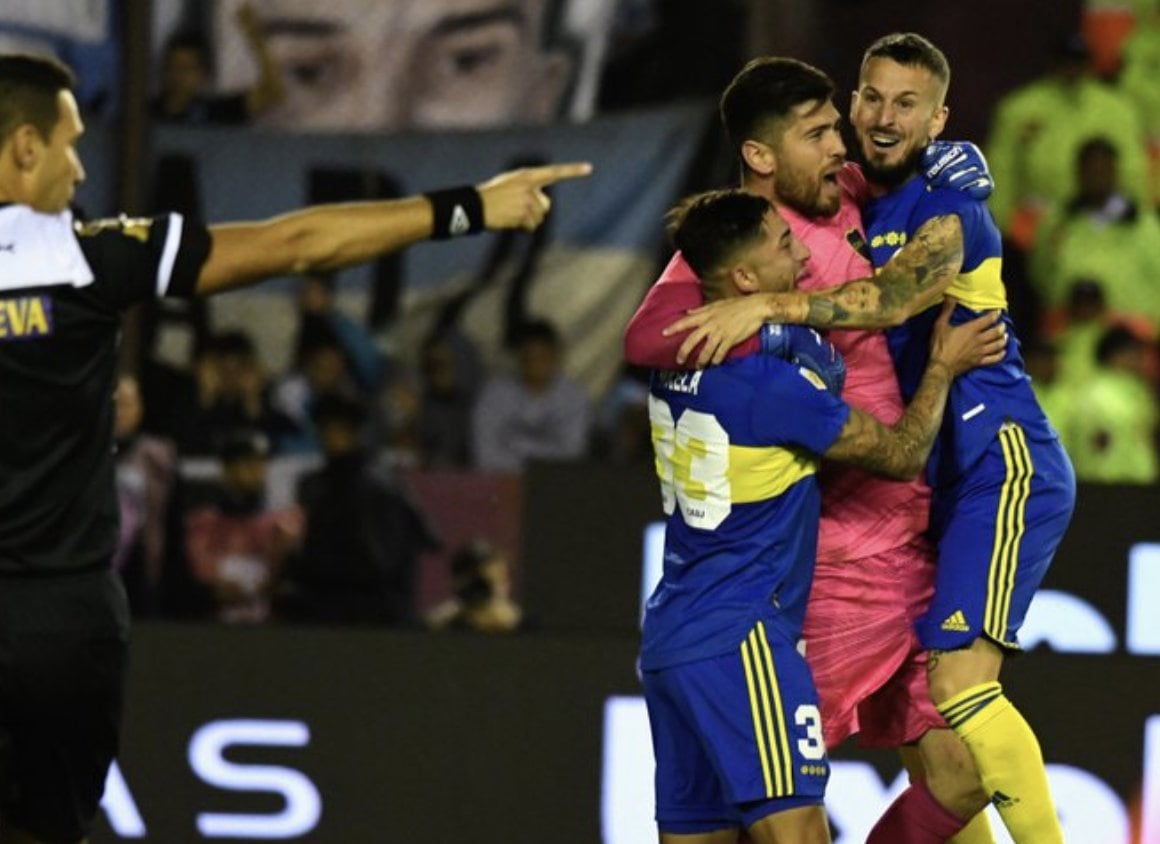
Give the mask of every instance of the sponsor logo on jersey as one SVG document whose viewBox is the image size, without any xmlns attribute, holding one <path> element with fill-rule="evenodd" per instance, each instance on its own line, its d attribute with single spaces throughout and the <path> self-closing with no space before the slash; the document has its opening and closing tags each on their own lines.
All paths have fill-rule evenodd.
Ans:
<svg viewBox="0 0 1160 844">
<path fill-rule="evenodd" d="M 871 240 L 871 247 L 875 249 L 879 248 L 883 246 L 896 247 L 904 246 L 907 242 L 907 233 L 904 231 L 891 231 L 876 235 Z"/>
<path fill-rule="evenodd" d="M 966 621 L 964 614 L 961 610 L 957 610 L 940 624 L 942 630 L 953 632 L 968 632 L 970 628 Z"/>
<path fill-rule="evenodd" d="M 14 298 L 0 298 L 0 342 L 49 336 L 52 332 L 52 300 L 48 295 Z"/>
</svg>

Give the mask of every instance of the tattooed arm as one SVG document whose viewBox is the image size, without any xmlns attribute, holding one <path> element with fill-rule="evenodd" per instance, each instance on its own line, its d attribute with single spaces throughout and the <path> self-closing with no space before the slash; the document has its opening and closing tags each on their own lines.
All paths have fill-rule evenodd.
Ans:
<svg viewBox="0 0 1160 844">
<path fill-rule="evenodd" d="M 932 218 L 922 225 L 911 240 L 872 278 L 856 280 L 831 289 L 809 293 L 805 323 L 815 327 L 828 328 L 884 328 L 900 324 L 910 317 L 937 302 L 959 273 L 963 260 L 963 232 L 960 217 L 952 214 Z"/>
<path fill-rule="evenodd" d="M 818 328 L 886 328 L 900 324 L 912 315 L 936 303 L 960 272 L 963 259 L 963 233 L 960 217 L 952 214 L 932 218 L 923 224 L 912 239 L 874 276 L 856 280 L 825 290 L 757 294 L 710 304 L 694 310 L 664 330 L 665 336 L 686 331 L 690 332 L 678 351 L 677 360 L 682 364 L 697 346 L 704 343 L 696 362 L 697 367 L 720 362 L 733 345 L 756 332 L 763 321 L 806 324 Z"/>
<path fill-rule="evenodd" d="M 885 426 L 868 414 L 852 407 L 849 417 L 833 445 L 824 454 L 825 458 L 852 464 L 884 476 L 903 480 L 912 478 L 920 472 L 928 457 L 942 420 L 945 403 L 954 377 L 976 366 L 993 364 L 1002 359 L 1006 344 L 1005 330 L 994 311 L 951 329 L 948 322 L 954 303 L 948 302 L 944 307 L 934 331 L 930 359 L 918 389 L 900 420 L 892 426 Z"/>
</svg>

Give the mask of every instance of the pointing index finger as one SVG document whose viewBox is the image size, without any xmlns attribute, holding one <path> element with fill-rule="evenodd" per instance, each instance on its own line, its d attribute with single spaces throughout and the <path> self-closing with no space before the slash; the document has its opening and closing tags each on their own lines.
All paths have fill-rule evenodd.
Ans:
<svg viewBox="0 0 1160 844">
<path fill-rule="evenodd" d="M 590 162 L 570 162 L 565 163 L 545 165 L 528 168 L 526 174 L 530 181 L 540 186 L 546 186 L 560 181 L 581 178 L 590 175 L 594 169 Z"/>
</svg>

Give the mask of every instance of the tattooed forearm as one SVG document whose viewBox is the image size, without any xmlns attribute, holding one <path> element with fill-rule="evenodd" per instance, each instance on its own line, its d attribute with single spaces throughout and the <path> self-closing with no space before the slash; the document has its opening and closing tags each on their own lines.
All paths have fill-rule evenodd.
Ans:
<svg viewBox="0 0 1160 844">
<path fill-rule="evenodd" d="M 925 464 L 942 420 L 943 410 L 954 373 L 940 361 L 932 361 L 928 366 L 919 388 L 901 419 L 891 427 L 884 426 L 869 415 L 854 408 L 838 439 L 825 454 L 826 458 L 852 463 L 875 473 L 903 480 L 915 477 Z"/>
<path fill-rule="evenodd" d="M 937 301 L 957 276 L 962 265 L 963 249 L 961 221 L 956 214 L 931 218 L 918 230 L 912 240 L 895 255 L 874 277 L 852 281 L 826 291 L 810 294 L 807 324 L 824 328 L 834 327 L 883 328 L 898 324 Z"/>
</svg>

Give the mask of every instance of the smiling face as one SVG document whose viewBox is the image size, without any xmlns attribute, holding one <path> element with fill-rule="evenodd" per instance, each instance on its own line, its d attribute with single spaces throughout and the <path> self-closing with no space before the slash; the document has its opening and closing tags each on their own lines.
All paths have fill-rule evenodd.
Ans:
<svg viewBox="0 0 1160 844">
<path fill-rule="evenodd" d="M 762 223 L 762 236 L 755 244 L 742 253 L 732 271 L 736 286 L 741 293 L 780 292 L 791 290 L 799 278 L 804 274 L 810 253 L 803 243 L 792 233 L 784 219 L 772 208 L 765 213 Z"/>
<path fill-rule="evenodd" d="M 854 94 L 851 111 L 851 122 L 858 138 L 867 177 L 874 183 L 887 188 L 899 185 L 913 174 L 923 150 L 944 128 L 948 112 L 943 102 L 946 84 L 923 66 L 901 64 L 889 58 L 870 58 L 863 66 L 858 89 Z"/>
</svg>

